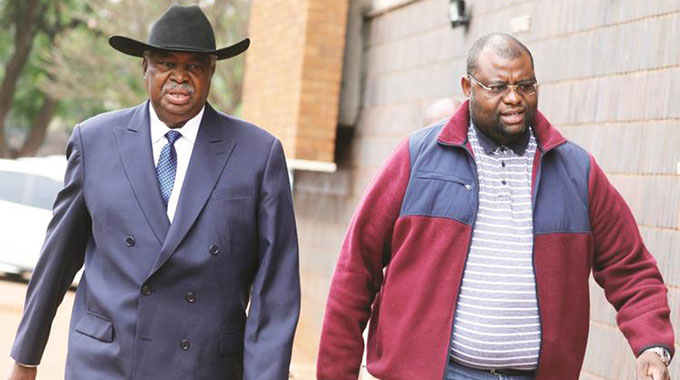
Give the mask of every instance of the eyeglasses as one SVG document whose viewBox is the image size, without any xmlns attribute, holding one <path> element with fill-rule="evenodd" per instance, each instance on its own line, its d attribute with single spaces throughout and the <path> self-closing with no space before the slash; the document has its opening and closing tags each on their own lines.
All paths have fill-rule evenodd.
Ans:
<svg viewBox="0 0 680 380">
<path fill-rule="evenodd" d="M 474 77 L 472 74 L 468 73 L 467 76 L 475 82 L 481 87 L 492 95 L 495 96 L 504 96 L 508 94 L 511 90 L 515 90 L 519 94 L 523 96 L 527 96 L 534 95 L 537 91 L 538 84 L 536 80 L 528 80 L 520 82 L 516 84 L 501 83 L 497 83 L 493 84 L 487 86 Z"/>
</svg>

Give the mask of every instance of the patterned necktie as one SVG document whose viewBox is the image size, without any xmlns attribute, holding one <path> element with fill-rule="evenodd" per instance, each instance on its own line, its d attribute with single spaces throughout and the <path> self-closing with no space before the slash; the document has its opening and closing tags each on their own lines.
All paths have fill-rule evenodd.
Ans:
<svg viewBox="0 0 680 380">
<path fill-rule="evenodd" d="M 168 141 L 168 143 L 162 148 L 156 169 L 161 194 L 166 208 L 174 185 L 177 163 L 177 156 L 174 144 L 177 139 L 181 137 L 181 133 L 174 130 L 167 132 L 165 136 Z"/>
</svg>

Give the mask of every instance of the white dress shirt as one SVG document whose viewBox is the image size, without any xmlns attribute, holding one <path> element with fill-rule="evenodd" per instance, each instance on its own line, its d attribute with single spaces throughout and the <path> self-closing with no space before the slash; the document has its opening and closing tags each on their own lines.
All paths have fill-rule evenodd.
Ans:
<svg viewBox="0 0 680 380">
<path fill-rule="evenodd" d="M 174 129 L 183 135 L 175 141 L 174 145 L 177 155 L 177 163 L 176 174 L 174 183 L 167 207 L 167 216 L 172 223 L 176 209 L 196 138 L 205 107 L 203 107 L 197 115 L 185 123 L 183 127 Z M 152 105 L 149 103 L 150 125 L 150 132 L 154 162 L 154 167 L 157 166 L 162 148 L 168 143 L 165 134 L 172 129 L 166 126 L 158 117 Z"/>
</svg>

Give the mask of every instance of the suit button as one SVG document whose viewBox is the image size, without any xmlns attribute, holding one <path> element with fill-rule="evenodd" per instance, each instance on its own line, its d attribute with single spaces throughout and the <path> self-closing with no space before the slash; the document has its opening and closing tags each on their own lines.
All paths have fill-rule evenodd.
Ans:
<svg viewBox="0 0 680 380">
<path fill-rule="evenodd" d="M 193 303 L 196 301 L 196 297 L 194 293 L 192 292 L 188 292 L 185 296 L 186 301 L 189 303 Z"/>
<path fill-rule="evenodd" d="M 187 340 L 182 340 L 180 343 L 181 350 L 182 349 L 186 351 L 190 348 L 190 342 Z"/>
<path fill-rule="evenodd" d="M 216 245 L 212 244 L 209 247 L 209 252 L 213 255 L 217 255 L 219 253 L 219 249 Z"/>
<path fill-rule="evenodd" d="M 143 285 L 141 291 L 143 295 L 147 296 L 151 294 L 151 288 L 148 284 L 144 284 L 146 285 Z"/>
<path fill-rule="evenodd" d="M 134 237 L 130 235 L 131 236 L 127 236 L 125 240 L 125 243 L 127 247 L 131 247 L 134 246 L 135 242 L 135 238 Z"/>
</svg>

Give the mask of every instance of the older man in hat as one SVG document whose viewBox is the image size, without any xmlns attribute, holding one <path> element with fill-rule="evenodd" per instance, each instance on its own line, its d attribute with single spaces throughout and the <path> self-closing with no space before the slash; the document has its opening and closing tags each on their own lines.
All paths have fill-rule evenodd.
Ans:
<svg viewBox="0 0 680 380">
<path fill-rule="evenodd" d="M 66 379 L 287 379 L 293 337 L 299 312 L 299 282 L 297 237 L 287 171 L 281 143 L 273 136 L 251 124 L 216 111 L 206 102 L 216 61 L 236 56 L 248 48 L 248 39 L 226 48 L 216 49 L 212 26 L 198 7 L 173 6 L 154 24 L 147 44 L 117 35 L 109 39 L 111 46 L 126 54 L 141 57 L 148 100 L 137 107 L 98 115 L 75 127 L 67 148 L 68 164 L 64 189 L 59 193 L 40 259 L 28 288 L 24 313 L 11 354 L 16 361 L 11 379 L 34 379 L 56 310 L 77 271 L 84 265 L 84 274 L 77 291 L 70 325 Z"/>
</svg>

